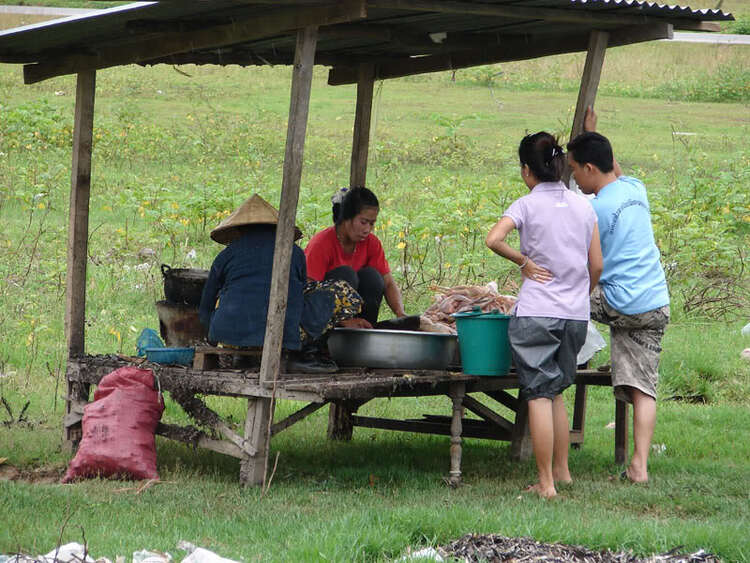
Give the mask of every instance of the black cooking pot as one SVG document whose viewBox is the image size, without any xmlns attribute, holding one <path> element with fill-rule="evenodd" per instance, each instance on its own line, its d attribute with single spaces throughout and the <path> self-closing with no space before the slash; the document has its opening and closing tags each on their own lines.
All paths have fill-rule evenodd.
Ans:
<svg viewBox="0 0 750 563">
<path fill-rule="evenodd" d="M 165 264 L 161 264 L 161 269 L 164 279 L 164 291 L 167 301 L 176 304 L 181 304 L 193 306 L 199 306 L 203 289 L 209 274 L 209 270 L 193 269 L 174 269 Z"/>
</svg>

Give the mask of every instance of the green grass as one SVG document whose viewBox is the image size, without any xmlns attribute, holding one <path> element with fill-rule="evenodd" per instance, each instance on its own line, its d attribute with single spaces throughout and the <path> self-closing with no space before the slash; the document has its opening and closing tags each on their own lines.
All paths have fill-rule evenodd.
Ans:
<svg viewBox="0 0 750 563">
<path fill-rule="evenodd" d="M 611 390 L 595 388 L 590 394 L 585 444 L 570 460 L 577 481 L 560 502 L 544 503 L 518 493 L 534 476 L 533 463 L 510 463 L 506 444 L 467 439 L 462 460 L 467 486 L 453 492 L 441 484 L 448 467 L 448 439 L 357 429 L 351 444 L 325 441 L 326 412 L 321 411 L 272 440 L 273 455 L 281 454 L 269 495 L 237 487 L 237 461 L 157 439 L 161 483 L 137 495 L 127 484 L 94 481 L 70 486 L 0 482 L 0 508 L 7 517 L 0 531 L 0 552 L 46 553 L 54 546 L 69 514 L 62 541 L 88 541 L 93 555 L 127 555 L 141 548 L 175 551 L 176 541 L 185 539 L 229 557 L 270 560 L 382 561 L 398 556 L 406 546 L 443 544 L 468 532 L 514 535 L 646 554 L 683 546 L 684 551 L 706 548 L 731 561 L 750 560 L 747 441 L 750 370 L 737 356 L 748 341 L 739 336 L 748 277 L 741 269 L 750 222 L 747 98 L 722 103 L 688 102 L 664 92 L 676 67 L 692 85 L 711 78 L 722 65 L 743 76 L 749 65 L 743 51 L 660 44 L 615 49 L 608 54 L 597 108 L 602 132 L 611 138 L 623 167 L 642 178 L 649 189 L 656 233 L 670 278 L 673 322 L 665 335 L 656 442 L 667 449 L 652 459 L 652 485 L 635 488 L 606 480 L 614 472 Z M 139 328 L 158 324 L 152 303 L 162 296 L 160 265 L 208 267 L 219 248 L 206 233 L 255 190 L 278 202 L 289 90 L 289 68 L 183 67 L 189 78 L 166 67 L 130 68 L 98 72 L 87 294 L 87 347 L 91 353 L 132 352 Z M 369 183 L 383 202 L 377 230 L 412 314 L 428 306 L 432 284 L 517 280 L 516 273 L 483 248 L 484 235 L 508 203 L 523 193 L 515 152 L 524 133 L 541 129 L 568 135 L 576 94 L 573 85 L 584 58 L 574 56 L 463 72 L 390 81 L 376 87 Z M 65 352 L 63 332 L 65 257 L 74 80 L 70 76 L 22 87 L 18 68 L 0 66 L 0 302 L 0 393 L 16 416 L 28 400 L 28 424 L 0 425 L 0 456 L 16 467 L 63 469 L 70 459 L 60 446 Z M 355 88 L 325 86 L 325 71 L 315 71 L 298 220 L 307 237 L 330 222 L 330 193 L 347 183 Z M 449 412 L 448 399 L 394 399 L 365 405 L 365 415 L 404 417 Z M 739 305 L 724 319 L 710 319 L 705 308 L 686 310 L 686 305 L 717 279 L 737 282 L 715 298 Z M 243 401 L 213 398 L 209 404 L 237 422 L 245 415 Z M 665 400 L 670 396 L 704 394 L 710 404 L 695 405 Z M 185 423 L 185 416 L 168 400 L 165 421 Z M 284 417 L 300 404 L 281 402 L 276 417 Z M 156 251 L 154 259 L 138 254 L 144 247 Z M 603 351 L 594 365 L 608 361 Z"/>
</svg>

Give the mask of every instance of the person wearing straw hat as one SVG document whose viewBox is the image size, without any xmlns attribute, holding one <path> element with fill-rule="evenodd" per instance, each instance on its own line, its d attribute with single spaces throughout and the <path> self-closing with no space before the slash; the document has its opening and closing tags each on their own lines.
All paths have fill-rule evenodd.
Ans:
<svg viewBox="0 0 750 563">
<path fill-rule="evenodd" d="M 227 246 L 214 259 L 202 295 L 199 311 L 200 320 L 208 329 L 208 341 L 226 346 L 240 348 L 261 347 L 265 336 L 278 211 L 255 193 L 209 234 L 213 240 Z M 290 352 L 286 368 L 290 371 L 332 372 L 337 370 L 336 364 L 321 354 L 321 338 L 337 321 L 357 315 L 361 307 L 361 301 L 350 287 L 345 299 L 336 299 L 339 288 L 307 288 L 306 262 L 304 252 L 294 243 L 290 267 L 286 317 L 284 323 L 282 347 Z M 295 227 L 295 241 L 302 236 L 301 230 Z"/>
</svg>

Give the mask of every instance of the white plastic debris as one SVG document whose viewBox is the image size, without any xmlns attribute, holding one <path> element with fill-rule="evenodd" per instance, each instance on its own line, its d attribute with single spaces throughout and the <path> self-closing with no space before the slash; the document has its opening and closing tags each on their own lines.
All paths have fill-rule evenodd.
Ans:
<svg viewBox="0 0 750 563">
<path fill-rule="evenodd" d="M 652 444 L 651 448 L 654 454 L 663 454 L 667 451 L 666 445 L 662 443 L 663 444 Z"/>
<path fill-rule="evenodd" d="M 747 323 L 741 330 L 741 334 L 744 336 L 750 336 L 750 323 Z"/>
<path fill-rule="evenodd" d="M 407 547 L 407 553 L 398 559 L 397 562 L 418 561 L 426 561 L 426 560 L 438 562 L 446 561 L 435 548 L 427 547 L 412 552 L 411 549 Z"/>
<path fill-rule="evenodd" d="M 750 348 L 746 348 L 740 352 L 740 358 L 741 358 L 747 361 L 750 361 Z"/>
<path fill-rule="evenodd" d="M 196 258 L 197 257 L 197 253 L 195 249 L 192 249 L 186 254 L 186 258 L 190 260 L 192 260 Z"/>
<path fill-rule="evenodd" d="M 224 558 L 215 553 L 203 548 L 197 547 L 192 553 L 182 560 L 182 563 L 238 563 L 236 561 Z"/>
<path fill-rule="evenodd" d="M 589 321 L 587 327 L 587 332 L 586 339 L 583 346 L 577 356 L 577 364 L 579 365 L 588 361 L 599 351 L 606 347 L 606 342 L 591 321 Z"/>
<path fill-rule="evenodd" d="M 143 549 L 139 551 L 134 552 L 132 558 L 132 563 L 170 563 L 172 560 L 172 556 L 168 553 L 155 552 Z"/>
<path fill-rule="evenodd" d="M 88 563 L 94 563 L 94 559 L 87 554 L 84 546 L 75 542 L 73 542 L 61 546 L 51 551 L 44 556 L 44 560 L 57 563 L 66 563 L 74 561 L 84 561 Z"/>
</svg>

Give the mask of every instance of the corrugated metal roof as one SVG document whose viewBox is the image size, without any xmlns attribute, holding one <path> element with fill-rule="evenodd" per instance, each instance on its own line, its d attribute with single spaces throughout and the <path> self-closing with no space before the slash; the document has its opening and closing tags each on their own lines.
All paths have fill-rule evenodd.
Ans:
<svg viewBox="0 0 750 563">
<path fill-rule="evenodd" d="M 676 29 L 701 29 L 706 23 L 734 19 L 719 10 L 701 10 L 634 0 L 489 0 L 482 2 L 455 0 L 352 0 L 333 3 L 313 0 L 252 1 L 216 0 L 209 2 L 140 2 L 0 32 L 0 62 L 30 64 L 32 81 L 56 74 L 75 72 L 86 67 L 97 68 L 132 63 L 146 64 L 167 63 L 228 64 L 292 64 L 296 39 L 292 22 L 321 22 L 315 62 L 344 68 L 364 61 L 379 64 L 427 56 L 461 54 L 470 62 L 470 53 L 498 56 L 486 51 L 505 45 L 512 51 L 502 54 L 505 60 L 530 58 L 524 46 L 559 40 L 571 45 L 568 50 L 579 50 L 592 30 L 613 31 L 621 44 L 655 38 L 643 33 L 632 35 L 631 30 L 670 24 Z M 430 38 L 434 33 L 446 34 L 442 41 Z"/>
</svg>

